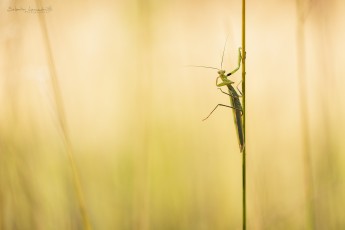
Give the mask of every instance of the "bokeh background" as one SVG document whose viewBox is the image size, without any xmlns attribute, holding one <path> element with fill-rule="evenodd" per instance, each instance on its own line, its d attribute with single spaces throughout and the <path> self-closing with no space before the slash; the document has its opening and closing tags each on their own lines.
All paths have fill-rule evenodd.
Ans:
<svg viewBox="0 0 345 230">
<path fill-rule="evenodd" d="M 222 50 L 228 36 L 223 66 L 227 70 L 233 70 L 237 64 L 238 49 L 241 45 L 241 1 L 150 0 L 46 1 L 3 1 L 0 6 L 0 229 L 83 229 L 74 182 L 60 121 L 61 115 L 65 117 L 89 217 L 95 229 L 215 230 L 226 229 L 242 229 L 241 159 L 231 110 L 222 107 L 206 121 L 202 121 L 217 103 L 229 103 L 229 99 L 215 87 L 216 70 L 186 67 L 192 65 L 220 66 Z M 345 2 L 341 0 L 294 1 L 290 0 L 247 1 L 247 143 L 248 229 L 310 229 L 314 221 L 314 229 L 345 229 L 345 160 L 344 123 L 345 57 Z M 51 11 L 41 14 L 8 11 L 8 7 L 27 8 L 51 7 Z M 56 95 L 52 85 L 53 74 L 58 80 L 64 113 L 56 105 Z M 241 77 L 239 72 L 232 79 L 238 83 Z"/>
</svg>

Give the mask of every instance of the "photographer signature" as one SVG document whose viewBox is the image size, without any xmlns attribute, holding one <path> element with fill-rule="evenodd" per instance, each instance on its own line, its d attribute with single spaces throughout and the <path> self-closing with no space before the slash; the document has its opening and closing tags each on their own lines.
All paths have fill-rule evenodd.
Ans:
<svg viewBox="0 0 345 230">
<path fill-rule="evenodd" d="M 27 8 L 19 7 L 21 8 L 13 7 L 15 8 L 11 7 L 8 7 L 7 11 L 10 12 L 14 12 L 23 11 L 25 13 L 47 13 L 52 11 L 52 7 L 51 6 L 47 7 L 35 8 L 31 8 L 30 6 Z"/>
</svg>

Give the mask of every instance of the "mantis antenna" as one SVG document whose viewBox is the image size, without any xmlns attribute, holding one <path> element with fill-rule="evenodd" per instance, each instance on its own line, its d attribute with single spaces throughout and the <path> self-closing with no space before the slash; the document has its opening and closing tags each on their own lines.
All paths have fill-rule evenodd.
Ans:
<svg viewBox="0 0 345 230">
<path fill-rule="evenodd" d="M 193 65 L 187 65 L 187 67 L 195 67 L 206 68 L 220 70 L 220 69 L 213 67 L 207 66 Z"/>
<path fill-rule="evenodd" d="M 221 70 L 222 68 L 223 61 L 225 50 L 227 43 L 229 35 L 228 35 L 225 42 L 222 55 L 221 64 Z"/>
<path fill-rule="evenodd" d="M 225 50 L 227 43 L 229 35 L 228 35 L 225 42 L 222 54 L 221 65 L 221 69 L 220 69 L 213 67 L 208 66 L 192 65 L 188 65 L 185 67 L 195 67 L 206 68 L 220 70 L 222 69 L 223 60 L 224 58 Z"/>
</svg>

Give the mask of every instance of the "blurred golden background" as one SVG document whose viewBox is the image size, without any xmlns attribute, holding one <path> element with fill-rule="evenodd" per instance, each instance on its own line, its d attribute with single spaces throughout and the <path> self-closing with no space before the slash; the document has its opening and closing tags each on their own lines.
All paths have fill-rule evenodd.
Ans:
<svg viewBox="0 0 345 230">
<path fill-rule="evenodd" d="M 237 50 L 241 45 L 241 1 L 150 0 L 46 1 L 5 1 L 0 2 L 0 65 L 0 229 L 67 229 L 83 229 L 68 152 L 68 136 L 79 175 L 89 220 L 94 229 L 218 230 L 225 229 L 241 229 L 242 214 L 241 159 L 231 109 L 219 109 L 207 121 L 201 122 L 217 103 L 229 104 L 229 99 L 218 91 L 215 82 L 217 75 L 215 70 L 185 67 L 192 64 L 220 67 L 222 50 L 228 35 L 223 67 L 230 72 L 237 64 Z M 345 58 L 345 2 L 341 0 L 286 1 L 261 0 L 247 2 L 247 143 L 248 229 L 309 229 L 308 212 L 314 212 L 315 229 L 345 229 L 345 163 L 344 122 Z M 52 7 L 49 12 L 39 13 L 8 9 Z M 238 72 L 232 79 L 239 83 L 241 77 Z M 61 118 L 66 120 L 66 130 L 61 125 Z M 56 86 L 61 91 L 61 99 L 56 93 Z M 54 75 L 58 81 L 54 87 Z"/>
</svg>

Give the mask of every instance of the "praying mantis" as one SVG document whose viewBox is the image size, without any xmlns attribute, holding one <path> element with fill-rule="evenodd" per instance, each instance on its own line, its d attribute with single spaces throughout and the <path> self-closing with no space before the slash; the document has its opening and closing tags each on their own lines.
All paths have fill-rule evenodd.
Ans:
<svg viewBox="0 0 345 230">
<path fill-rule="evenodd" d="M 244 140 L 243 123 L 242 119 L 243 111 L 240 99 L 243 96 L 237 85 L 236 87 L 239 93 L 239 95 L 233 86 L 234 82 L 227 78 L 237 72 L 240 68 L 242 58 L 241 49 L 239 47 L 238 63 L 238 67 L 232 71 L 228 73 L 224 70 L 222 68 L 225 49 L 226 44 L 225 44 L 222 57 L 221 64 L 221 68 L 219 69 L 214 67 L 204 66 L 193 66 L 198 67 L 214 69 L 218 70 L 218 76 L 216 79 L 216 85 L 220 91 L 224 94 L 228 95 L 230 99 L 230 105 L 221 104 L 217 104 L 215 108 L 211 112 L 203 121 L 209 118 L 214 111 L 220 106 L 230 108 L 233 110 L 234 120 L 235 125 L 239 144 L 240 152 L 243 152 L 245 145 Z M 220 87 L 227 86 L 228 92 L 223 91 Z"/>
</svg>

